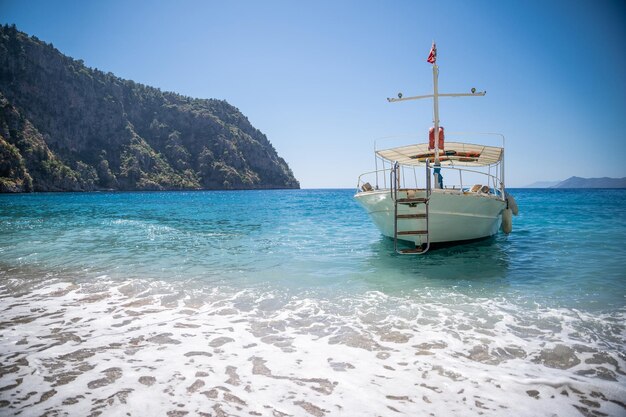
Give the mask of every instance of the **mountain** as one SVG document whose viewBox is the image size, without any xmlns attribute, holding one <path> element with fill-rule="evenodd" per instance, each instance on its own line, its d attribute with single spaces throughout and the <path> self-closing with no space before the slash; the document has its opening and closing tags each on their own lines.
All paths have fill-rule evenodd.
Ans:
<svg viewBox="0 0 626 417">
<path fill-rule="evenodd" d="M 119 78 L 113 74 L 86 67 L 83 62 L 63 55 L 54 47 L 17 30 L 14 26 L 0 25 L 0 192 L 55 191 L 218 189 L 299 188 L 299 184 L 286 162 L 280 157 L 265 135 L 255 128 L 239 110 L 223 100 L 191 98 Z"/>
<path fill-rule="evenodd" d="M 584 178 L 573 176 L 550 188 L 626 188 L 626 177 L 622 178 L 611 178 L 607 177 L 599 178 Z"/>
</svg>

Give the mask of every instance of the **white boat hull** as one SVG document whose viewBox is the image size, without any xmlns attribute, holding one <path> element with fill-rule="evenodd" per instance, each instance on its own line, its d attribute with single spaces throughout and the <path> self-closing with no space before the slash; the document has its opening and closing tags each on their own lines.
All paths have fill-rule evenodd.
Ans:
<svg viewBox="0 0 626 417">
<path fill-rule="evenodd" d="M 502 213 L 506 206 L 506 202 L 499 197 L 492 194 L 472 193 L 462 193 L 458 190 L 444 190 L 434 189 L 431 194 L 429 202 L 428 231 L 430 243 L 439 243 L 461 241 L 484 238 L 494 235 L 498 232 L 502 221 Z M 394 202 L 388 189 L 356 193 L 355 198 L 367 211 L 371 218 L 383 235 L 393 238 L 394 234 Z M 405 231 L 426 230 L 426 219 L 398 219 L 398 231 Z M 412 214 L 425 213 L 425 204 L 410 205 L 406 204 L 398 204 L 398 214 Z M 426 190 L 399 190 L 397 198 L 426 198 Z M 413 242 L 417 245 L 426 243 L 427 235 L 399 235 L 397 239 Z"/>
</svg>

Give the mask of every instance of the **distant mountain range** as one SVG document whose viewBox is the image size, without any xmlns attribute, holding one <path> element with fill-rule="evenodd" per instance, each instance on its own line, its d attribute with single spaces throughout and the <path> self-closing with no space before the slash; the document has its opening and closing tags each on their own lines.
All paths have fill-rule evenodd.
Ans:
<svg viewBox="0 0 626 417">
<path fill-rule="evenodd" d="M 563 181 L 541 181 L 528 185 L 523 188 L 561 188 L 559 189 L 568 188 L 626 188 L 626 177 L 622 178 L 611 178 L 607 177 L 597 178 L 584 178 L 573 176 Z"/>
<path fill-rule="evenodd" d="M 222 100 L 191 98 L 119 78 L 113 74 L 86 67 L 83 62 L 64 55 L 53 46 L 17 30 L 15 25 L 0 25 L 0 192 L 122 190 L 241 189 L 300 188 L 288 165 L 278 154 L 266 136 L 253 126 L 237 108 Z"/>
</svg>

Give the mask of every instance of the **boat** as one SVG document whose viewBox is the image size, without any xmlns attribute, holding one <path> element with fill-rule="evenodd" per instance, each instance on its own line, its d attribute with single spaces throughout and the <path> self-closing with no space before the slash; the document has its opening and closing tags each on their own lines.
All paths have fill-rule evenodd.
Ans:
<svg viewBox="0 0 626 417">
<path fill-rule="evenodd" d="M 438 88 L 439 69 L 436 63 L 436 46 L 434 41 L 427 60 L 432 65 L 433 79 L 433 93 L 419 96 L 388 98 L 391 103 L 423 99 L 433 99 L 433 124 L 428 133 L 428 143 L 411 143 L 389 148 L 375 149 L 376 170 L 359 175 L 354 198 L 366 211 L 382 234 L 393 239 L 395 251 L 400 254 L 425 254 L 433 246 L 462 243 L 487 238 L 496 234 L 501 228 L 506 235 L 512 231 L 512 214 L 517 215 L 518 209 L 514 198 L 506 192 L 504 178 L 504 135 L 497 133 L 448 133 L 440 126 L 438 101 L 440 97 L 481 97 L 487 93 L 473 88 L 467 93 L 439 93 Z M 482 145 L 474 138 L 479 137 L 483 140 L 487 137 L 492 142 L 496 140 L 497 144 Z"/>
</svg>

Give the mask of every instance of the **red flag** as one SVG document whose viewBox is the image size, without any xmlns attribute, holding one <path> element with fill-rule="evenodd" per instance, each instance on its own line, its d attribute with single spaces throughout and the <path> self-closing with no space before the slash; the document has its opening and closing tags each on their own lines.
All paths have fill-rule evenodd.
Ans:
<svg viewBox="0 0 626 417">
<path fill-rule="evenodd" d="M 437 54 L 436 47 L 435 43 L 433 42 L 431 49 L 428 56 L 427 61 L 429 63 L 434 64 L 436 61 Z"/>
</svg>

